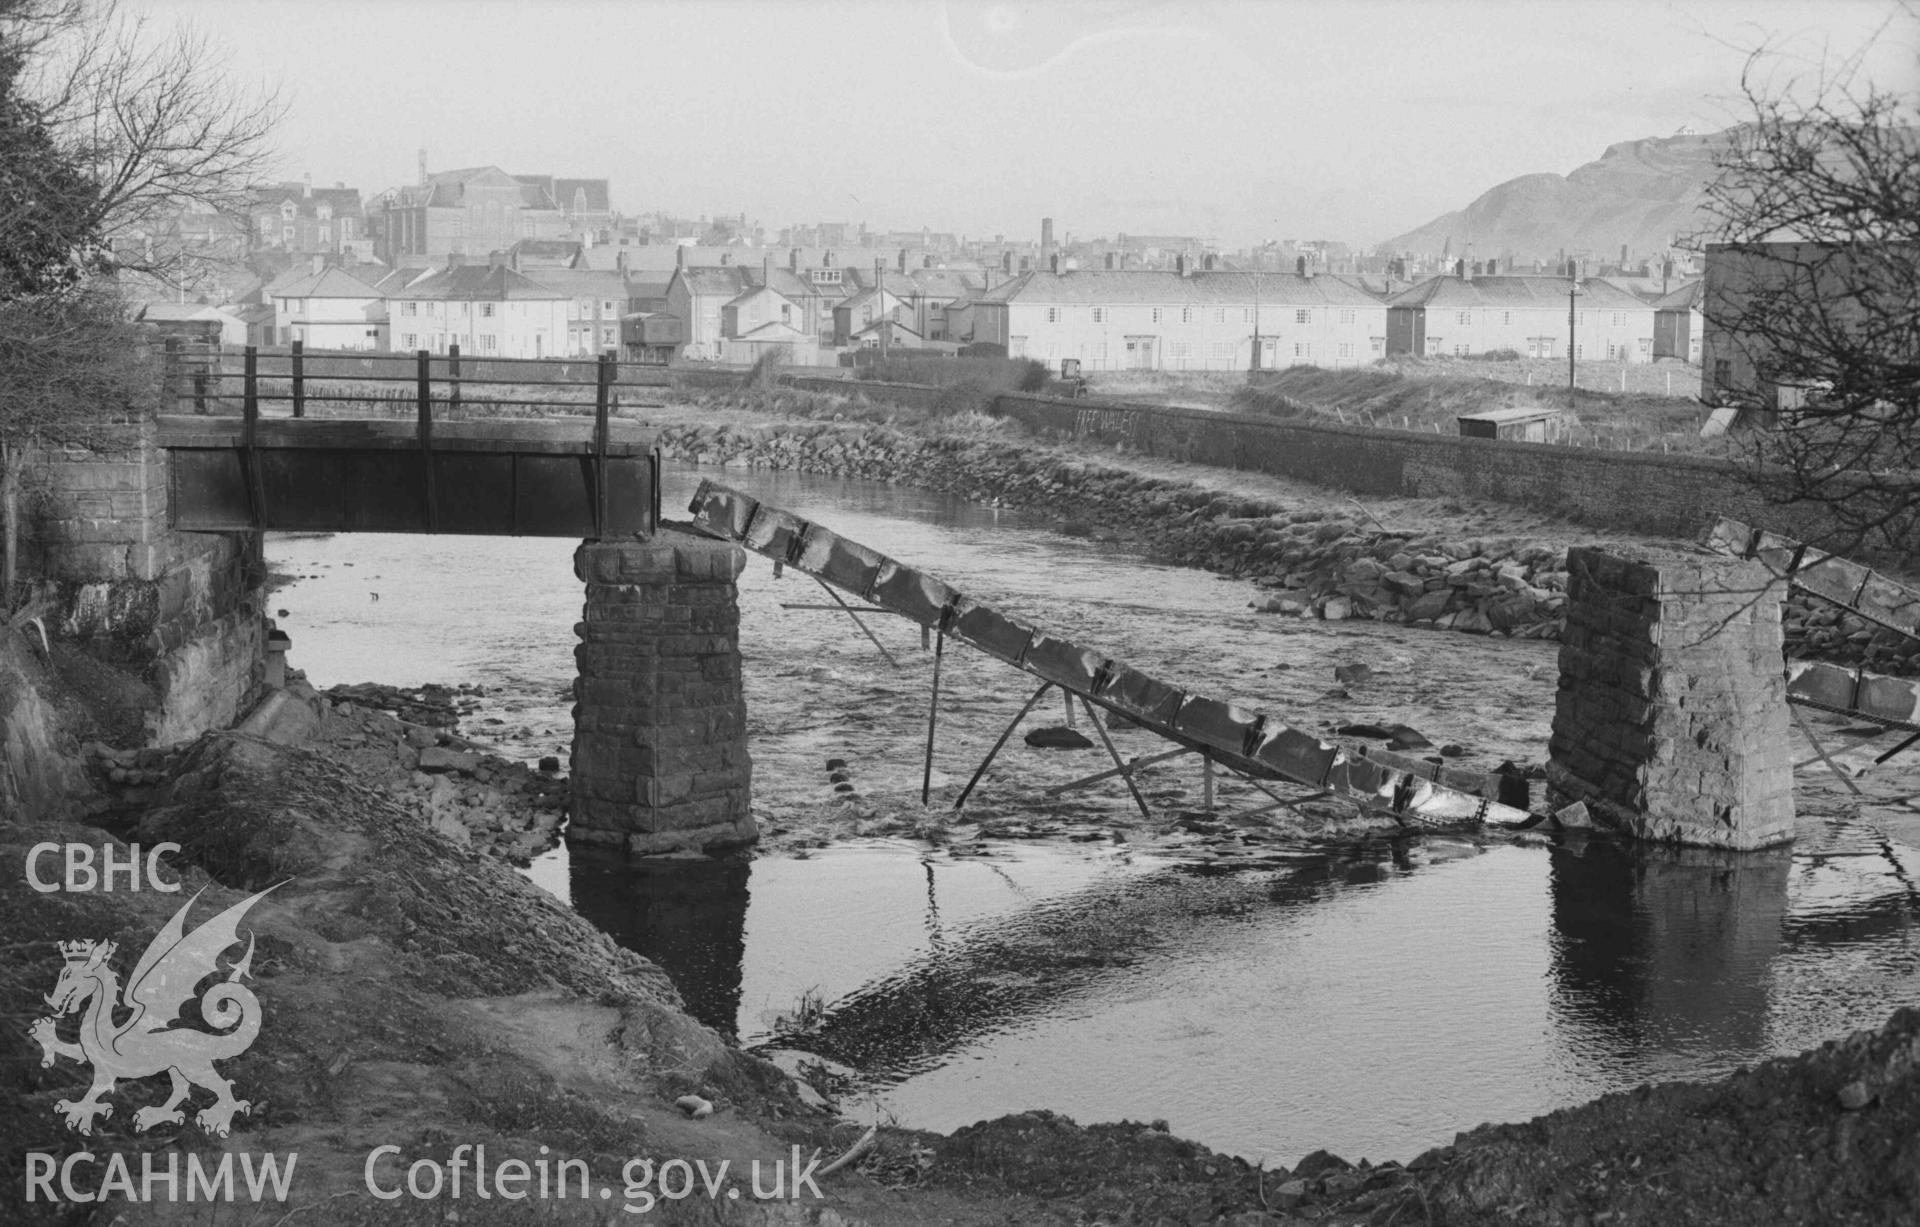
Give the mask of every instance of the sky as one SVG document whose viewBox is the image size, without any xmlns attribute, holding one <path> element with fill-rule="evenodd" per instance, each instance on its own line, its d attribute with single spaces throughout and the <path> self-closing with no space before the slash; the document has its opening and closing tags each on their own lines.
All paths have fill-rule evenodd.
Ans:
<svg viewBox="0 0 1920 1227">
<path fill-rule="evenodd" d="M 1871 81 L 1912 92 L 1920 79 L 1920 17 L 1889 0 L 1303 0 L 890 0 L 124 0 L 157 29 L 183 21 L 206 35 L 241 83 L 278 92 L 288 108 L 278 136 L 280 176 L 356 186 L 366 195 L 417 180 L 420 149 L 433 170 L 492 164 L 510 172 L 608 178 L 620 211 L 746 216 L 769 229 L 821 220 L 1036 240 L 1043 215 L 1064 236 L 1188 233 L 1234 248 L 1271 239 L 1331 238 L 1368 246 L 1422 224 L 1518 174 L 1571 171 L 1620 141 L 1723 128 L 1740 119 L 1739 80 L 1750 53 L 1765 48 L 1764 71 L 1780 82 L 1857 53 Z"/>
</svg>

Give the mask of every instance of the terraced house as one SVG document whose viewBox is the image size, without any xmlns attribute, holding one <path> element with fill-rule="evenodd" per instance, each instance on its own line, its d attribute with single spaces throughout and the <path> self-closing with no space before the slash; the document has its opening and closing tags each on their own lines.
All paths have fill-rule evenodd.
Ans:
<svg viewBox="0 0 1920 1227">
<path fill-rule="evenodd" d="M 1535 358 L 1566 358 L 1569 344 L 1569 281 L 1564 277 L 1467 274 L 1434 276 L 1392 296 L 1388 301 L 1388 354 L 1426 357 L 1479 355 L 1504 350 Z M 1606 359 L 1625 362 L 1651 362 L 1655 356 L 1655 306 L 1603 280 L 1580 281 L 1573 303 L 1572 345 L 1576 359 Z"/>
<path fill-rule="evenodd" d="M 442 354 L 457 343 L 463 353 L 484 357 L 549 357 L 570 355 L 569 294 L 544 286 L 501 264 L 450 266 L 427 272 L 389 293 L 389 334 L 394 351 L 407 352 L 423 349 Z"/>
<path fill-rule="evenodd" d="M 1060 359 L 1077 359 L 1088 370 L 1241 370 L 1302 365 L 1330 367 L 1356 366 L 1384 356 L 1386 340 L 1386 305 L 1372 294 L 1334 275 L 1175 269 L 1031 271 L 971 297 L 971 340 L 1005 345 L 1010 356 L 1037 358 L 1055 366 Z"/>
</svg>

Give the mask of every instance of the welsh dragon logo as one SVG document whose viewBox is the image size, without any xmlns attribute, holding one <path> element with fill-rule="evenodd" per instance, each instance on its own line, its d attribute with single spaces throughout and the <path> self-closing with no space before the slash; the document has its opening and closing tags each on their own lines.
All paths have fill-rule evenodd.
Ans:
<svg viewBox="0 0 1920 1227">
<path fill-rule="evenodd" d="M 114 1107 L 103 1100 L 120 1078 L 139 1079 L 165 1071 L 171 1077 L 171 1093 L 164 1104 L 140 1108 L 134 1115 L 135 1130 L 143 1132 L 159 1124 L 184 1122 L 183 1104 L 196 1084 L 214 1093 L 217 1102 L 196 1114 L 196 1122 L 211 1135 L 228 1136 L 234 1114 L 250 1112 L 250 1101 L 234 1098 L 231 1084 L 212 1064 L 244 1053 L 258 1035 L 262 1013 L 257 997 L 239 980 L 249 975 L 255 945 L 250 933 L 245 955 L 197 998 L 201 1016 L 213 1032 L 174 1026 L 201 979 L 220 972 L 219 957 L 239 941 L 238 927 L 242 918 L 273 886 L 235 904 L 187 934 L 184 921 L 199 892 L 182 905 L 146 948 L 133 970 L 122 1001 L 119 979 L 110 965 L 117 943 L 86 940 L 59 943 L 66 962 L 52 993 L 43 998 L 55 1014 L 37 1019 L 27 1033 L 43 1047 L 42 1067 L 51 1067 L 58 1056 L 93 1067 L 93 1085 L 79 1101 L 61 1100 L 54 1106 L 69 1128 L 91 1135 L 96 1118 L 109 1118 Z M 56 1034 L 57 1020 L 85 1008 L 77 1043 L 63 1042 Z"/>
</svg>

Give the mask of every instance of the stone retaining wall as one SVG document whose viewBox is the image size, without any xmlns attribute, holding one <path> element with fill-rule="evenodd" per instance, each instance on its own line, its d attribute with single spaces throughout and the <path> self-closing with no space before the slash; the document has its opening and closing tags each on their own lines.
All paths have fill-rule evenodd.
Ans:
<svg viewBox="0 0 1920 1227">
<path fill-rule="evenodd" d="M 30 466 L 24 510 L 23 573 L 31 578 L 31 598 L 48 609 L 49 631 L 80 644 L 90 655 L 143 670 L 158 699 L 147 717 L 149 744 L 179 740 L 230 723 L 260 690 L 265 664 L 261 587 L 265 576 L 260 534 L 179 533 L 168 526 L 168 464 L 152 422 L 117 427 L 105 432 L 96 450 L 63 449 L 43 455 Z"/>
</svg>

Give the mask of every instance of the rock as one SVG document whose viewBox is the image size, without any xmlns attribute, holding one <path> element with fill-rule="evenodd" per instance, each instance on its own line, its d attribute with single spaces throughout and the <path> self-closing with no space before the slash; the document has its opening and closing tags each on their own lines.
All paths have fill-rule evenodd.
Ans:
<svg viewBox="0 0 1920 1227">
<path fill-rule="evenodd" d="M 1037 748 L 1058 749 L 1084 749 L 1092 747 L 1093 742 L 1079 731 L 1063 726 L 1051 726 L 1030 731 L 1025 736 L 1026 744 Z"/>
<path fill-rule="evenodd" d="M 1456 758 L 1465 757 L 1469 751 L 1463 746 L 1452 743 L 1440 746 L 1439 753 L 1442 758 Z"/>
<path fill-rule="evenodd" d="M 1555 823 L 1562 829 L 1575 830 L 1591 829 L 1593 825 L 1589 811 L 1584 802 L 1575 802 L 1555 812 Z"/>
<path fill-rule="evenodd" d="M 681 1097 L 675 1101 L 675 1106 L 688 1116 L 695 1119 L 701 1119 L 712 1115 L 714 1108 L 710 1101 L 700 1096 L 690 1094 Z"/>
<path fill-rule="evenodd" d="M 438 736 L 435 730 L 429 727 L 420 725 L 408 725 L 405 734 L 405 739 L 407 744 L 417 749 L 424 749 L 437 744 Z"/>
<path fill-rule="evenodd" d="M 1450 598 L 1450 592 L 1444 588 L 1426 592 L 1406 607 L 1405 614 L 1408 621 L 1424 621 L 1436 619 L 1444 613 Z"/>
<path fill-rule="evenodd" d="M 1369 680 L 1374 675 L 1371 667 L 1363 663 L 1354 663 L 1336 666 L 1334 673 L 1336 680 L 1345 683 L 1363 682 Z"/>
<path fill-rule="evenodd" d="M 448 813 L 443 812 L 435 814 L 430 823 L 431 829 L 444 837 L 457 846 L 464 848 L 470 846 L 471 838 L 470 833 L 466 825 Z"/>
<path fill-rule="evenodd" d="M 1308 606 L 1297 598 L 1282 596 L 1273 596 L 1257 606 L 1259 612 L 1273 613 L 1297 616 L 1306 612 Z"/>
<path fill-rule="evenodd" d="M 557 773 L 561 768 L 560 758 L 555 755 L 548 755 L 540 758 L 538 765 L 538 771 L 545 773 Z"/>
<path fill-rule="evenodd" d="M 1351 614 L 1351 603 L 1347 597 L 1328 597 L 1322 608 L 1322 617 L 1328 621 L 1345 621 Z"/>
<path fill-rule="evenodd" d="M 1365 1183 L 1364 1175 L 1354 1172 L 1341 1172 L 1327 1176 L 1323 1183 L 1324 1192 L 1330 1196 L 1344 1196 L 1360 1189 Z"/>
<path fill-rule="evenodd" d="M 1322 1149 L 1309 1153 L 1293 1169 L 1294 1177 L 1302 1179 L 1311 1179 L 1331 1173 L 1348 1171 L 1352 1169 L 1352 1165 L 1340 1157 Z"/>
<path fill-rule="evenodd" d="M 1275 1190 L 1269 1194 L 1269 1200 L 1273 1207 L 1282 1210 L 1291 1210 L 1297 1207 L 1306 1199 L 1308 1188 L 1306 1181 L 1299 1179 L 1293 1179 L 1283 1183 Z"/>
<path fill-rule="evenodd" d="M 1389 729 L 1378 725 L 1359 723 L 1337 725 L 1334 729 L 1334 733 L 1346 736 L 1381 739 L 1389 739 L 1395 735 Z"/>
<path fill-rule="evenodd" d="M 1390 738 L 1388 748 L 1395 751 L 1433 748 L 1433 743 L 1417 730 L 1402 724 L 1392 724 L 1385 727 Z"/>
<path fill-rule="evenodd" d="M 425 772 L 445 773 L 449 772 L 465 774 L 473 771 L 479 766 L 481 756 L 476 753 L 458 751 L 439 746 L 431 746 L 420 751 L 418 769 Z"/>
<path fill-rule="evenodd" d="M 1842 1087 L 1838 1093 L 1838 1100 L 1843 1109 L 1850 1111 L 1858 1111 L 1872 1102 L 1874 1094 L 1864 1081 L 1856 1080 Z"/>
</svg>

